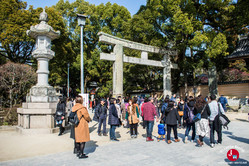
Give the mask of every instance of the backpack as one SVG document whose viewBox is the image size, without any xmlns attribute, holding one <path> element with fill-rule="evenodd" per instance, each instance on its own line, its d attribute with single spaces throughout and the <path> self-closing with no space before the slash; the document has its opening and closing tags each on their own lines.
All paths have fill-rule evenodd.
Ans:
<svg viewBox="0 0 249 166">
<path fill-rule="evenodd" d="M 167 109 L 168 105 L 168 103 L 164 103 L 162 106 L 161 113 L 164 114 L 166 109 Z"/>
<path fill-rule="evenodd" d="M 188 109 L 188 119 L 190 123 L 191 123 L 195 122 L 193 121 L 194 117 L 194 116 L 193 112 L 194 108 L 193 106 L 192 109 L 187 105 L 186 106 Z"/>
<path fill-rule="evenodd" d="M 83 116 L 83 114 L 80 119 L 79 119 L 77 115 L 77 111 L 74 112 L 71 112 L 69 116 L 69 122 L 74 125 L 77 126 L 78 126 L 79 123 Z"/>
</svg>

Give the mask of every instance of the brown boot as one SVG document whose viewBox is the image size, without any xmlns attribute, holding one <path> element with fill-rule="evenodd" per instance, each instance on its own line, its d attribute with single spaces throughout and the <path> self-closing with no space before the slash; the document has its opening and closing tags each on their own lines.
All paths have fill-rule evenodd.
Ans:
<svg viewBox="0 0 249 166">
<path fill-rule="evenodd" d="M 175 139 L 175 142 L 180 142 L 180 139 Z"/>
<path fill-rule="evenodd" d="M 167 143 L 170 144 L 173 142 L 170 140 L 168 140 Z"/>
<path fill-rule="evenodd" d="M 201 142 L 198 138 L 197 143 L 201 146 L 203 146 L 203 142 Z"/>
</svg>

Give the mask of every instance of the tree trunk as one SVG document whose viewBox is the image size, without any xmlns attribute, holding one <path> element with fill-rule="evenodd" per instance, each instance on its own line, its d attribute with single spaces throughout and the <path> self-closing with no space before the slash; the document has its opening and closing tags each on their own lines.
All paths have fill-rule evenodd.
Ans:
<svg viewBox="0 0 249 166">
<path fill-rule="evenodd" d="M 211 95 L 218 95 L 217 80 L 217 73 L 216 66 L 214 65 L 211 67 L 209 67 L 208 75 L 208 79 L 209 93 Z"/>
</svg>

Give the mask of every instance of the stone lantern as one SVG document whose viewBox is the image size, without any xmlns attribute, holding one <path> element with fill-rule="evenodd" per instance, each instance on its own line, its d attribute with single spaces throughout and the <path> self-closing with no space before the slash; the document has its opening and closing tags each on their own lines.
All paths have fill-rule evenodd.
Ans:
<svg viewBox="0 0 249 166">
<path fill-rule="evenodd" d="M 38 64 L 38 68 L 37 72 L 38 78 L 37 84 L 33 87 L 31 88 L 29 97 L 28 95 L 27 97 L 27 101 L 30 102 L 56 102 L 57 100 L 56 94 L 56 90 L 51 86 L 48 84 L 48 78 L 49 70 L 48 68 L 49 64 L 49 60 L 53 58 L 55 53 L 51 50 L 51 41 L 59 37 L 60 36 L 60 32 L 58 31 L 54 31 L 52 27 L 51 26 L 47 24 L 48 19 L 47 14 L 43 8 L 43 12 L 40 15 L 39 21 L 41 21 L 38 25 L 32 26 L 31 26 L 30 30 L 27 31 L 27 35 L 31 36 L 31 37 L 36 39 L 35 49 L 32 53 L 33 57 L 37 59 Z"/>
<path fill-rule="evenodd" d="M 55 31 L 51 26 L 47 24 L 48 18 L 47 14 L 43 8 L 43 12 L 40 15 L 39 19 L 40 23 L 37 25 L 33 26 L 27 31 L 27 35 L 32 37 L 36 39 L 35 49 L 32 53 L 33 57 L 37 59 L 38 66 L 37 75 L 38 79 L 37 80 L 37 84 L 30 89 L 30 92 L 27 97 L 27 102 L 22 104 L 22 108 L 18 108 L 18 130 L 22 133 L 50 133 L 54 132 L 54 114 L 56 109 L 58 98 L 56 95 L 56 91 L 53 87 L 48 84 L 49 64 L 49 60 L 53 58 L 55 54 L 51 49 L 51 41 L 60 37 L 60 31 Z"/>
</svg>

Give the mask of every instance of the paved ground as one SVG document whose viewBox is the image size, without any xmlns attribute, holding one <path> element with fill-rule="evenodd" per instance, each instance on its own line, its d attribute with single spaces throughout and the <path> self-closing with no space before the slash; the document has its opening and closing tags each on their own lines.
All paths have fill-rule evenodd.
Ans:
<svg viewBox="0 0 249 166">
<path fill-rule="evenodd" d="M 231 163 L 227 158 L 227 152 L 231 149 L 237 149 L 240 154 L 239 158 L 236 162 L 240 165 L 249 165 L 249 134 L 248 130 L 249 126 L 249 122 L 237 121 L 232 121 L 229 126 L 229 130 L 223 130 L 223 144 L 215 146 L 215 148 L 209 148 L 209 141 L 207 138 L 204 140 L 206 144 L 202 147 L 195 146 L 196 143 L 190 143 L 184 144 L 182 141 L 178 143 L 173 143 L 169 145 L 162 141 L 146 142 L 142 135 L 146 132 L 140 126 L 140 137 L 136 139 L 129 139 L 128 136 L 127 129 L 119 128 L 118 135 L 122 135 L 121 142 L 109 142 L 107 137 L 92 137 L 92 141 L 88 143 L 85 151 L 88 153 L 89 159 L 79 159 L 72 153 L 72 149 L 52 154 L 32 157 L 15 160 L 0 162 L 0 165 L 49 165 L 86 165 L 90 166 L 105 165 L 109 166 L 116 165 L 141 165 L 145 166 L 148 165 L 191 165 L 235 165 L 235 163 Z M 183 138 L 184 130 L 179 130 L 179 137 Z M 102 139 L 106 140 L 107 142 L 99 143 Z M 32 152 L 32 148 L 26 150 Z M 53 145 L 51 149 L 55 148 Z M 62 136 L 60 139 L 64 139 Z M 65 137 L 69 135 L 64 135 Z"/>
</svg>

